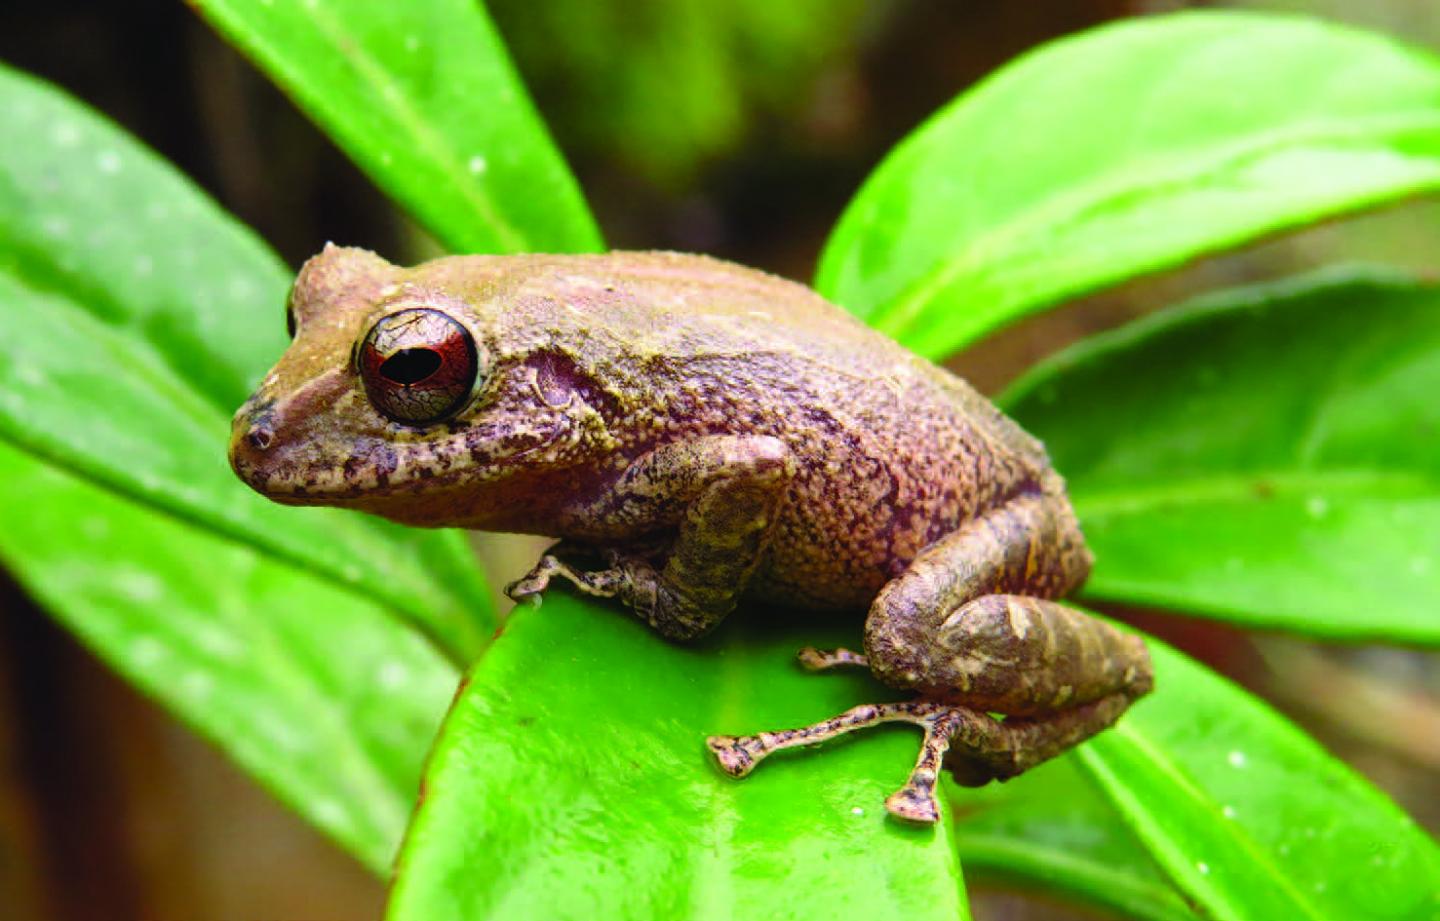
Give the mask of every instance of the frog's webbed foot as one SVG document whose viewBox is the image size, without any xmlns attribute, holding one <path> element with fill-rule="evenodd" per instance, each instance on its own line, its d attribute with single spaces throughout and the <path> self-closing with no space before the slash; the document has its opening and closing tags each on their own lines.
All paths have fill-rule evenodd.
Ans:
<svg viewBox="0 0 1440 921">
<path fill-rule="evenodd" d="M 808 671 L 816 672 L 846 667 L 870 668 L 866 655 L 843 648 L 838 648 L 831 650 L 821 650 L 807 646 L 797 651 L 797 662 Z"/>
<path fill-rule="evenodd" d="M 896 818 L 933 825 L 940 815 L 936 791 L 938 775 L 943 766 L 961 786 L 979 786 L 996 779 L 1004 780 L 1062 752 L 1113 723 L 1128 706 L 1130 698 L 1117 694 L 1043 718 L 1001 720 L 976 710 L 946 702 L 924 699 L 894 703 L 861 705 L 832 718 L 806 727 L 741 737 L 713 735 L 706 742 L 722 770 L 736 779 L 748 775 L 761 760 L 778 750 L 816 744 L 858 729 L 888 722 L 908 722 L 921 726 L 925 733 L 916 763 L 905 785 L 887 798 L 885 807 Z"/>
<path fill-rule="evenodd" d="M 763 759 L 775 751 L 822 742 L 855 730 L 887 722 L 910 722 L 921 726 L 925 733 L 919 758 L 906 784 L 886 800 L 886 809 L 898 818 L 921 823 L 935 823 L 940 816 L 935 791 L 938 773 L 959 721 L 991 718 L 940 702 L 918 701 L 860 705 L 828 720 L 798 729 L 767 732 L 745 737 L 716 736 L 706 739 L 722 770 L 733 777 L 743 778 Z"/>
<path fill-rule="evenodd" d="M 653 574 L 653 570 L 647 565 L 642 565 L 639 556 L 632 557 L 617 550 L 598 551 L 561 541 L 546 552 L 526 575 L 508 585 L 504 591 L 512 600 L 518 603 L 534 598 L 538 601 L 540 595 L 557 576 L 569 581 L 582 593 L 601 598 L 628 597 L 642 569 Z M 602 557 L 607 565 L 597 568 L 586 568 L 581 561 L 594 561 Z"/>
<path fill-rule="evenodd" d="M 651 560 L 651 554 L 640 548 L 593 548 L 561 541 L 545 553 L 527 575 L 507 586 L 506 594 L 517 602 L 537 596 L 547 588 L 552 579 L 558 576 L 568 581 L 584 594 L 604 598 L 617 598 L 632 608 L 643 609 L 653 606 L 659 574 Z"/>
<path fill-rule="evenodd" d="M 697 604 L 663 579 L 661 562 L 667 553 L 664 547 L 645 544 L 634 544 L 619 548 L 593 548 L 562 541 L 545 554 L 528 574 L 507 587 L 506 594 L 517 602 L 538 596 L 556 576 L 574 584 L 578 590 L 591 596 L 616 599 L 637 616 L 668 638 L 682 640 L 703 634 L 718 620 L 713 611 Z"/>
</svg>

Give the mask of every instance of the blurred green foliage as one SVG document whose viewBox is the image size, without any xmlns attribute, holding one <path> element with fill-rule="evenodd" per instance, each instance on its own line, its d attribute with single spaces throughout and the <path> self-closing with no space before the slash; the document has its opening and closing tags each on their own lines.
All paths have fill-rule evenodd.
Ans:
<svg viewBox="0 0 1440 921">
<path fill-rule="evenodd" d="M 521 0 L 491 0 L 490 9 L 533 88 L 567 146 L 579 152 L 607 154 L 666 186 L 683 186 L 705 163 L 736 148 L 753 122 L 790 113 L 814 91 L 816 78 L 826 63 L 854 52 L 871 20 L 884 13 L 861 0 L 631 0 L 621 3 L 563 0 L 537 4 Z"/>
</svg>

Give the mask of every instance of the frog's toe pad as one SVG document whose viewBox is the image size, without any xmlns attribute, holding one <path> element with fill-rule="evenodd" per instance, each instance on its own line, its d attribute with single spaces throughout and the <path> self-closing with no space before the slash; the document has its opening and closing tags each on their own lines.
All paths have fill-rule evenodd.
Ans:
<svg viewBox="0 0 1440 921">
<path fill-rule="evenodd" d="M 520 603 L 533 598 L 538 599 L 542 592 L 547 588 L 552 577 L 558 573 L 563 566 L 557 558 L 546 553 L 527 574 L 507 585 L 503 591 L 513 602 Z"/>
<path fill-rule="evenodd" d="M 544 584 L 537 584 L 538 581 L 527 577 L 513 582 L 507 585 L 504 590 L 505 595 L 512 601 L 518 604 L 532 601 L 538 605 L 544 588 Z"/>
<path fill-rule="evenodd" d="M 886 810 L 892 815 L 903 820 L 920 824 L 936 824 L 940 817 L 939 805 L 932 790 L 927 791 L 916 785 L 909 784 L 892 794 L 885 801 Z"/>
<path fill-rule="evenodd" d="M 759 760 L 752 749 L 755 747 L 753 738 L 729 736 L 711 736 L 706 739 L 706 745 L 714 756 L 719 767 L 727 774 L 735 778 L 746 777 L 753 769 Z"/>
</svg>

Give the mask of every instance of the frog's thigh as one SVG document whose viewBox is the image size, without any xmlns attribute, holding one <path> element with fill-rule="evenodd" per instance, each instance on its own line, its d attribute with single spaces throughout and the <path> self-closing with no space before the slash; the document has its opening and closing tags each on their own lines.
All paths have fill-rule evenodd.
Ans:
<svg viewBox="0 0 1440 921">
<path fill-rule="evenodd" d="M 1118 693 L 1132 699 L 1148 691 L 1151 681 L 1149 659 L 1142 641 L 1083 613 L 1034 595 L 1059 595 L 1081 582 L 1088 571 L 1089 559 L 1068 506 L 1040 495 L 1023 497 L 970 523 L 927 548 L 902 574 L 887 584 L 873 602 L 866 626 L 866 653 L 872 669 L 883 682 L 934 698 L 1013 716 L 1043 715 L 1087 704 Z"/>
<path fill-rule="evenodd" d="M 708 436 L 666 445 L 636 460 L 614 490 L 586 514 L 653 521 L 678 511 L 680 522 L 676 540 L 659 571 L 636 568 L 629 591 L 623 593 L 639 615 L 667 637 L 683 640 L 703 634 L 720 622 L 732 609 L 754 571 L 768 541 L 795 468 L 786 444 L 770 436 Z"/>
</svg>

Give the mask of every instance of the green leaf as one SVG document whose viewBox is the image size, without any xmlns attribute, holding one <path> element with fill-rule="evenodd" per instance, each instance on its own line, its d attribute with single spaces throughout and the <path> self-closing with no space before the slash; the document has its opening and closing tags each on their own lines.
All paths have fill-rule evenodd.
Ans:
<svg viewBox="0 0 1440 921">
<path fill-rule="evenodd" d="M 1153 639 L 1157 692 L 1141 701 L 1112 728 L 1075 752 L 1176 884 L 1213 918 L 1251 921 L 1352 921 L 1359 918 L 1407 921 L 1440 916 L 1440 848 L 1395 805 L 1262 702 Z"/>
<path fill-rule="evenodd" d="M 193 7 L 282 87 L 371 178 L 454 252 L 590 251 L 601 248 L 600 236 L 576 183 L 529 100 L 483 7 L 477 0 L 266 0 L 189 0 Z"/>
<path fill-rule="evenodd" d="M 1113 909 L 1126 917 L 1157 921 L 1195 921 L 1196 917 L 1115 810 L 1079 767 L 1075 755 L 1068 755 L 1042 765 L 1013 780 L 976 789 L 947 786 L 953 809 L 956 846 L 968 878 L 977 885 L 991 880 L 1032 890 L 1045 890 L 1072 900 Z"/>
<path fill-rule="evenodd" d="M 379 874 L 388 868 L 412 805 L 423 757 L 458 678 L 455 668 L 380 605 L 240 543 L 127 500 L 0 442 L 0 561 L 63 623 L 132 682 L 208 736 L 287 804 L 322 829 Z"/>
<path fill-rule="evenodd" d="M 876 686 L 860 675 L 807 675 L 794 664 L 794 651 L 806 643 L 843 639 L 830 630 L 759 625 L 742 612 L 709 641 L 689 646 L 670 645 L 618 609 L 552 591 L 539 611 L 521 607 L 475 669 L 442 728 L 427 770 L 425 796 L 406 836 L 389 910 L 391 919 L 527 918 L 869 918 L 946 919 L 968 917 L 949 829 L 903 827 L 886 816 L 882 801 L 905 781 L 918 749 L 918 733 L 900 728 L 875 731 L 816 753 L 773 758 L 743 782 L 729 779 L 707 762 L 706 734 L 749 732 L 809 723 L 876 697 Z"/>
<path fill-rule="evenodd" d="M 895 149 L 854 199 L 824 250 L 816 284 L 821 292 L 926 356 L 941 356 L 1006 323 L 1065 298 L 1300 224 L 1440 187 L 1440 60 L 1382 37 L 1302 18 L 1232 12 L 1209 12 L 1129 20 L 1047 45 L 1017 60 L 953 102 Z"/>
<path fill-rule="evenodd" d="M 93 482 L 390 605 L 439 638 L 453 656 L 466 662 L 481 649 L 494 623 L 484 583 L 459 534 L 427 534 L 340 512 L 282 508 L 250 492 L 230 471 L 225 456 L 230 414 L 283 349 L 283 307 L 289 273 L 258 241 L 153 154 L 79 104 L 34 79 L 0 68 L 0 261 L 0 322 L 6 330 L 6 348 L 0 356 L 0 439 Z"/>
<path fill-rule="evenodd" d="M 1083 342 L 1031 371 L 1002 400 L 1019 421 L 1043 440 L 1067 482 L 1098 563 L 1085 592 L 1090 597 L 1166 606 L 1242 622 L 1344 638 L 1379 637 L 1412 642 L 1440 643 L 1440 382 L 1440 287 L 1375 274 L 1333 273 L 1224 295 L 1164 312 Z"/>
<path fill-rule="evenodd" d="M 289 273 L 259 242 L 154 155 L 79 104 L 37 80 L 0 68 L 0 317 L 7 334 L 0 372 L 0 558 L 32 595 L 110 664 L 208 736 L 300 813 L 377 871 L 388 867 L 413 798 L 423 755 L 457 677 L 457 670 L 397 615 L 397 609 L 442 637 L 456 659 L 474 655 L 493 621 L 483 580 L 458 535 L 425 534 L 349 515 L 274 507 L 239 484 L 224 461 L 229 414 L 283 348 L 283 304 Z"/>
</svg>

